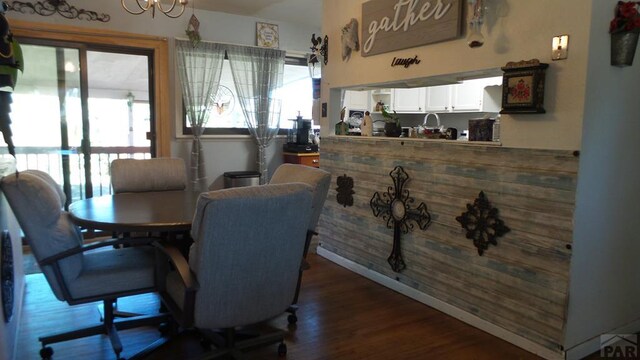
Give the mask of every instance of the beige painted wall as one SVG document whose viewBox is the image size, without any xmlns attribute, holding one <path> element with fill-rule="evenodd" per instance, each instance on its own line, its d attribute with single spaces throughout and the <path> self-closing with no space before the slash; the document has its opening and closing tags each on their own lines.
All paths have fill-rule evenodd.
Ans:
<svg viewBox="0 0 640 360">
<path fill-rule="evenodd" d="M 483 47 L 472 49 L 468 47 L 464 36 L 454 40 L 362 58 L 359 54 L 354 54 L 348 62 L 342 62 L 340 51 L 340 30 L 352 17 L 358 19 L 362 31 L 361 5 L 365 0 L 324 0 L 323 34 L 328 35 L 330 40 L 329 64 L 323 69 L 322 100 L 329 102 L 329 90 L 344 87 L 482 70 L 499 68 L 509 62 L 536 58 L 545 63 L 550 63 L 546 78 L 545 103 L 546 114 L 536 115 L 504 115 L 501 122 L 502 141 L 504 146 L 523 148 L 577 150 L 581 148 L 581 132 L 583 116 L 590 17 L 590 4 L 580 0 L 542 0 L 532 1 L 510 0 L 492 0 L 486 23 L 482 30 L 486 40 Z M 570 34 L 569 59 L 561 61 L 551 61 L 551 46 L 552 36 L 562 34 Z M 339 105 L 335 100 L 329 104 L 332 116 L 322 119 L 323 134 L 327 136 L 338 119 Z M 423 62 L 408 69 L 390 66 L 393 57 L 414 57 L 416 54 Z M 466 16 L 466 1 L 463 2 Z"/>
</svg>

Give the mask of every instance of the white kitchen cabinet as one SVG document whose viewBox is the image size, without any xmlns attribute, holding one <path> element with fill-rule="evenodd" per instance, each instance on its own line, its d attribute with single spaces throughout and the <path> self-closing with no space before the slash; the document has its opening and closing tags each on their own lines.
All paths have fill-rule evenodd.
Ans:
<svg viewBox="0 0 640 360">
<path fill-rule="evenodd" d="M 482 96 L 483 87 L 478 81 L 467 81 L 460 84 L 452 85 L 451 88 L 451 112 L 463 112 L 480 111 L 482 107 L 482 103 L 483 95 Z"/>
<path fill-rule="evenodd" d="M 344 106 L 346 106 L 348 110 L 361 110 L 363 111 L 370 110 L 371 106 L 370 101 L 370 91 L 360 91 L 346 90 L 344 100 Z"/>
<path fill-rule="evenodd" d="M 411 88 L 407 89 L 401 88 L 393 89 L 391 110 L 401 113 L 403 112 L 408 113 L 416 113 L 425 112 L 426 88 Z"/>
<path fill-rule="evenodd" d="M 452 89 L 450 85 L 442 85 L 440 86 L 435 86 L 427 87 L 425 93 L 426 97 L 425 104 L 425 112 L 447 112 L 451 111 L 451 89 Z"/>
<path fill-rule="evenodd" d="M 426 88 L 426 112 L 497 112 L 495 101 L 485 104 L 486 96 L 485 87 L 499 85 L 501 84 L 501 76 L 494 78 L 487 78 L 470 80 L 464 81 L 459 84 L 447 85 L 430 87 Z"/>
</svg>

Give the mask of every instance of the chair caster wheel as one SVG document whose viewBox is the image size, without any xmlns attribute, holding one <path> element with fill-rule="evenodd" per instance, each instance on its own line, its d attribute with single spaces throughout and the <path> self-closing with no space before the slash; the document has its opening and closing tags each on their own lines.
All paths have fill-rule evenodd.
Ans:
<svg viewBox="0 0 640 360">
<path fill-rule="evenodd" d="M 285 343 L 280 343 L 278 347 L 278 354 L 281 358 L 282 357 L 286 356 L 287 352 L 287 347 Z"/>
<path fill-rule="evenodd" d="M 295 314 L 291 314 L 287 317 L 289 325 L 290 324 L 294 324 L 297 323 L 298 318 L 297 317 Z"/>
<path fill-rule="evenodd" d="M 40 355 L 43 360 L 50 360 L 54 352 L 52 348 L 50 347 L 43 347 L 40 351 Z"/>
</svg>

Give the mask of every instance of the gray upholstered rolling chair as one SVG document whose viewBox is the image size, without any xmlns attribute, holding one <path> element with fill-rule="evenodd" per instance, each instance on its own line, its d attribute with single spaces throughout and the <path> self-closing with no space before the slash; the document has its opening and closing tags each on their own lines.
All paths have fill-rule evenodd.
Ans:
<svg viewBox="0 0 640 360">
<path fill-rule="evenodd" d="M 185 190 L 187 187 L 187 179 L 185 163 L 182 158 L 153 158 L 151 159 L 116 159 L 111 162 L 110 169 L 111 182 L 114 193 L 159 191 L 168 191 Z M 114 233 L 113 237 L 123 237 L 140 236 L 141 234 L 130 234 L 129 233 L 119 234 Z M 153 234 L 143 234 L 141 236 L 149 236 Z M 177 237 L 180 234 L 170 234 Z"/>
<path fill-rule="evenodd" d="M 312 189 L 305 183 L 285 184 L 242 187 L 219 190 L 201 194 L 198 202 L 191 232 L 194 242 L 190 250 L 188 263 L 176 249 L 168 247 L 162 249 L 170 256 L 173 270 L 168 273 L 165 286 L 159 288 L 164 302 L 182 328 L 199 330 L 204 335 L 218 335 L 208 337 L 218 348 L 206 358 L 229 354 L 233 356 L 242 350 L 280 341 L 279 352 L 286 353 L 283 331 L 278 331 L 242 341 L 236 341 L 236 330 L 241 327 L 262 322 L 284 313 L 294 296 L 307 228 L 307 221 L 311 215 Z M 204 329 L 218 329 L 223 335 L 216 333 Z"/>
<path fill-rule="evenodd" d="M 43 347 L 40 353 L 43 358 L 50 358 L 54 351 L 46 345 L 55 343 L 104 333 L 109 336 L 115 354 L 118 358 L 123 349 L 116 330 L 160 323 L 167 320 L 167 315 L 159 315 L 131 318 L 121 321 L 113 319 L 113 303 L 116 298 L 155 291 L 155 252 L 152 246 L 139 247 L 135 246 L 124 249 L 112 250 L 112 246 L 123 241 L 116 239 L 85 245 L 79 230 L 71 221 L 68 213 L 61 209 L 66 199 L 60 188 L 48 174 L 35 170 L 29 170 L 6 176 L 0 181 L 0 185 L 24 233 L 38 264 L 57 299 L 72 305 L 98 301 L 103 301 L 105 315 L 103 322 L 91 327 L 39 338 Z M 136 243 L 150 243 L 152 239 L 136 239 Z M 107 246 L 101 251 L 90 251 Z"/>
<path fill-rule="evenodd" d="M 182 158 L 154 158 L 150 159 L 117 159 L 113 160 L 110 166 L 111 181 L 114 193 L 131 192 L 162 191 L 181 190 L 185 190 L 187 186 L 187 179 L 185 163 Z"/>
<path fill-rule="evenodd" d="M 311 186 L 313 191 L 312 214 L 303 252 L 303 260 L 300 271 L 296 292 L 292 302 L 292 306 L 287 310 L 291 315 L 287 318 L 291 324 L 297 322 L 297 317 L 296 312 L 298 308 L 297 305 L 303 271 L 310 268 L 306 258 L 312 237 L 317 234 L 316 230 L 323 206 L 327 196 L 331 180 L 331 173 L 321 169 L 303 165 L 284 163 L 278 167 L 272 176 L 269 184 L 277 184 L 295 182 L 299 182 L 307 184 Z"/>
</svg>

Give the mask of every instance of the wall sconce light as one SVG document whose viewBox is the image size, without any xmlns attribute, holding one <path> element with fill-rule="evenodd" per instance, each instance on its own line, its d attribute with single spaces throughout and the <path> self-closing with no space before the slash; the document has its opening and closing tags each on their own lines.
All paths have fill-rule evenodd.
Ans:
<svg viewBox="0 0 640 360">
<path fill-rule="evenodd" d="M 569 35 L 561 35 L 553 37 L 552 43 L 552 60 L 560 60 L 567 59 L 568 55 L 568 51 Z"/>
<path fill-rule="evenodd" d="M 327 65 L 328 61 L 328 37 L 326 34 L 323 40 L 320 36 L 316 37 L 314 32 L 311 38 L 312 45 L 311 50 L 313 54 L 322 59 L 324 65 Z"/>
</svg>

